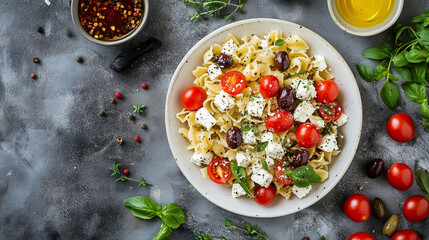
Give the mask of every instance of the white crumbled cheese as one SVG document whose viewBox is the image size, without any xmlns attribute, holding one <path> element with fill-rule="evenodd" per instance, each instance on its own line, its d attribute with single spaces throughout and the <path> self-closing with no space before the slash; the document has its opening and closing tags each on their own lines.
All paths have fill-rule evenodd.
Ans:
<svg viewBox="0 0 429 240">
<path fill-rule="evenodd" d="M 259 97 L 252 98 L 248 104 L 246 109 L 248 112 L 248 114 L 254 117 L 261 117 L 266 104 L 265 100 L 262 96 L 258 95 Z"/>
<path fill-rule="evenodd" d="M 236 155 L 237 165 L 242 167 L 246 167 L 251 163 L 251 159 L 250 155 L 244 152 L 240 152 L 242 151 L 236 153 Z"/>
<path fill-rule="evenodd" d="M 191 159 L 191 163 L 192 162 L 198 166 L 202 166 L 200 165 L 203 164 L 208 165 L 213 158 L 213 153 L 211 152 L 209 152 L 205 154 L 200 153 L 196 152 L 192 155 Z"/>
<path fill-rule="evenodd" d="M 302 101 L 297 107 L 294 112 L 294 119 L 299 122 L 305 122 L 311 115 L 312 117 L 313 112 L 316 110 L 311 103 L 312 102 L 306 101 Z"/>
<path fill-rule="evenodd" d="M 321 71 L 325 70 L 327 68 L 327 64 L 324 58 L 324 56 L 320 55 L 315 55 L 314 58 L 314 60 L 312 64 L 314 69 L 315 68 L 316 68 Z"/>
<path fill-rule="evenodd" d="M 267 157 L 269 157 L 275 159 L 281 159 L 284 155 L 284 150 L 281 144 L 273 141 L 269 141 L 267 146 L 265 150 Z"/>
<path fill-rule="evenodd" d="M 268 41 L 266 40 L 262 40 L 261 39 L 260 44 L 259 46 L 263 48 L 267 48 L 268 46 Z"/>
<path fill-rule="evenodd" d="M 50 0 L 45 0 L 45 3 L 49 6 L 51 4 Z"/>
<path fill-rule="evenodd" d="M 253 174 L 252 173 L 251 180 L 254 182 L 265 188 L 269 187 L 269 186 L 272 181 L 273 177 L 269 172 L 264 169 L 260 169 L 260 170 Z"/>
<path fill-rule="evenodd" d="M 315 125 L 318 129 L 321 129 L 325 127 L 325 123 L 323 119 L 321 117 L 315 116 L 310 116 L 309 118 L 311 123 Z"/>
<path fill-rule="evenodd" d="M 239 183 L 234 183 L 232 186 L 232 194 L 233 198 L 237 198 L 241 196 L 246 195 L 246 193 L 242 187 L 241 187 Z"/>
<path fill-rule="evenodd" d="M 274 165 L 274 163 L 275 163 L 273 159 L 267 156 L 265 159 L 265 161 L 267 164 L 268 168 Z"/>
<path fill-rule="evenodd" d="M 331 152 L 339 149 L 337 145 L 336 134 L 334 133 L 332 134 L 326 135 L 321 138 L 317 146 L 318 148 L 326 152 Z"/>
<path fill-rule="evenodd" d="M 201 125 L 207 129 L 209 131 L 217 122 L 216 120 L 204 106 L 197 111 L 195 116 L 196 122 L 196 123 Z"/>
<path fill-rule="evenodd" d="M 238 47 L 231 38 L 230 40 L 226 42 L 221 51 L 223 53 L 229 55 L 233 55 L 236 51 Z"/>
<path fill-rule="evenodd" d="M 291 87 L 295 90 L 296 94 L 296 97 L 301 100 L 308 100 L 316 97 L 317 93 L 314 85 L 312 80 L 305 80 L 298 78 L 300 77 L 296 77 L 290 80 L 292 81 Z"/>
<path fill-rule="evenodd" d="M 215 63 L 211 63 L 213 64 L 209 65 L 208 70 L 207 68 L 208 75 L 211 80 L 215 80 L 218 76 L 222 75 L 222 71 L 219 65 Z"/>
<path fill-rule="evenodd" d="M 339 119 L 335 121 L 335 123 L 337 126 L 341 126 L 347 123 L 349 119 L 349 117 L 344 113 L 342 113 Z"/>
<path fill-rule="evenodd" d="M 271 140 L 273 140 L 273 134 L 270 132 L 266 132 L 262 134 L 261 137 L 261 142 L 267 142 Z"/>
<path fill-rule="evenodd" d="M 302 198 L 304 197 L 311 191 L 312 187 L 311 185 L 305 188 L 300 188 L 295 185 L 293 185 L 292 190 L 292 191 L 298 198 Z"/>
<path fill-rule="evenodd" d="M 219 94 L 217 94 L 215 98 L 214 103 L 218 109 L 222 112 L 224 112 L 234 107 L 235 103 L 235 99 L 227 93 L 226 92 L 222 90 Z"/>
<path fill-rule="evenodd" d="M 253 132 L 252 131 L 242 132 L 242 137 L 243 143 L 248 144 L 255 144 L 257 142 L 257 138 L 255 137 Z"/>
<path fill-rule="evenodd" d="M 257 173 L 259 170 L 263 168 L 262 163 L 261 165 L 260 161 L 256 161 L 251 167 L 251 170 L 253 174 Z"/>
</svg>

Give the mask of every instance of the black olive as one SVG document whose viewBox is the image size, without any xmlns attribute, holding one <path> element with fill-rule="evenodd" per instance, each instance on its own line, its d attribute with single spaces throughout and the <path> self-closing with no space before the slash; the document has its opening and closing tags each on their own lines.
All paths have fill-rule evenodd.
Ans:
<svg viewBox="0 0 429 240">
<path fill-rule="evenodd" d="M 371 161 L 366 165 L 366 173 L 368 177 L 372 178 L 376 178 L 380 176 L 383 173 L 384 169 L 384 163 L 382 159 L 375 159 Z"/>
<path fill-rule="evenodd" d="M 233 126 L 228 130 L 226 138 L 228 146 L 233 149 L 235 149 L 239 147 L 241 145 L 242 141 L 242 134 L 241 130 L 237 127 Z"/>
<path fill-rule="evenodd" d="M 296 152 L 293 158 L 293 164 L 295 168 L 305 165 L 309 162 L 309 153 L 305 150 L 301 149 Z"/>
<path fill-rule="evenodd" d="M 216 56 L 214 60 L 219 66 L 222 69 L 231 67 L 233 64 L 234 63 L 232 58 L 229 56 L 225 54 L 220 54 Z"/>
<path fill-rule="evenodd" d="M 277 101 L 279 108 L 287 110 L 291 107 L 295 100 L 295 90 L 290 87 L 285 87 L 281 89 L 280 90 L 277 95 Z"/>
<path fill-rule="evenodd" d="M 290 64 L 288 55 L 286 51 L 278 51 L 275 56 L 275 58 L 274 60 L 276 68 L 280 71 L 286 71 L 289 67 Z"/>
</svg>

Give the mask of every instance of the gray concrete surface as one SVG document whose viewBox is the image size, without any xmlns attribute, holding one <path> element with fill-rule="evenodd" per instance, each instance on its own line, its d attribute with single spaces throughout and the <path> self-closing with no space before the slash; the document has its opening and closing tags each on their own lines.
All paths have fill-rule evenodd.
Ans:
<svg viewBox="0 0 429 240">
<path fill-rule="evenodd" d="M 405 162 L 413 168 L 422 167 L 429 169 L 428 152 L 429 133 L 423 132 L 418 105 L 407 100 L 401 91 L 400 106 L 393 111 L 386 108 L 380 100 L 378 93 L 382 83 L 368 84 L 358 77 L 354 65 L 361 62 L 375 67 L 375 62 L 363 58 L 360 53 L 367 47 L 384 42 L 387 32 L 368 38 L 356 37 L 342 32 L 331 20 L 325 0 L 248 0 L 245 5 L 246 14 L 236 14 L 237 20 L 258 17 L 270 17 L 292 21 L 314 30 L 338 49 L 354 71 L 362 95 L 364 111 L 363 131 L 358 152 L 349 170 L 335 189 L 315 205 L 296 214 L 274 219 L 252 219 L 229 213 L 212 204 L 191 187 L 176 165 L 168 147 L 164 126 L 164 101 L 170 79 L 179 61 L 198 40 L 226 23 L 220 18 L 190 22 L 186 16 L 193 10 L 184 6 L 183 1 L 151 0 L 149 21 L 142 35 L 129 44 L 116 47 L 103 47 L 91 43 L 80 36 L 72 24 L 68 0 L 53 0 L 49 7 L 41 0 L 1 0 L 0 5 L 0 239 L 149 239 L 156 234 L 161 224 L 160 220 L 141 220 L 134 217 L 122 206 L 123 199 L 136 195 L 150 196 L 162 205 L 174 201 L 185 209 L 186 223 L 172 234 L 171 239 L 190 239 L 200 230 L 216 236 L 225 236 L 231 239 L 250 239 L 238 232 L 230 232 L 223 227 L 222 220 L 227 217 L 235 221 L 249 221 L 262 227 L 271 239 L 301 239 L 306 236 L 317 240 L 323 235 L 328 239 L 345 239 L 354 232 L 376 230 L 376 239 L 388 239 L 380 234 L 384 221 L 372 217 L 364 223 L 353 223 L 342 212 L 342 203 L 349 194 L 361 192 L 371 200 L 377 196 L 385 200 L 389 214 L 400 214 L 400 229 L 415 229 L 423 240 L 429 236 L 428 219 L 419 223 L 408 222 L 401 216 L 403 200 L 412 195 L 424 193 L 415 184 L 407 192 L 400 192 L 391 188 L 384 176 L 374 180 L 368 179 L 361 169 L 367 161 L 376 157 L 383 158 L 389 166 L 396 162 Z M 122 73 L 113 72 L 108 66 L 117 54 L 143 41 L 149 37 L 155 37 L 163 41 L 162 48 L 138 60 L 133 67 Z M 397 112 L 407 112 L 416 122 L 416 137 L 411 142 L 399 144 L 390 140 L 385 131 L 385 124 L 390 116 Z M 133 177 L 143 176 L 155 186 L 138 188 L 134 183 L 114 183 L 109 171 L 114 160 L 130 170 Z M 424 0 L 407 0 L 399 23 L 409 23 L 412 17 L 429 7 L 429 2 Z M 127 119 L 132 112 L 132 104 L 147 104 L 144 116 L 138 116 L 135 125 Z M 117 90 L 126 97 L 113 106 L 108 102 Z M 115 141 L 115 137 L 123 137 L 126 143 L 120 147 Z M 140 87 L 143 82 L 149 85 L 148 91 L 142 91 Z M 142 143 L 132 142 L 135 135 L 141 136 Z M 41 64 L 36 65 L 31 61 L 35 57 L 41 58 Z M 76 56 L 84 57 L 84 64 L 75 61 Z M 33 71 L 39 76 L 36 81 L 29 77 Z M 144 121 L 149 129 L 141 130 L 139 126 Z M 39 34 L 36 30 L 41 25 L 46 34 Z M 100 110 L 106 111 L 106 117 L 97 116 Z"/>
</svg>

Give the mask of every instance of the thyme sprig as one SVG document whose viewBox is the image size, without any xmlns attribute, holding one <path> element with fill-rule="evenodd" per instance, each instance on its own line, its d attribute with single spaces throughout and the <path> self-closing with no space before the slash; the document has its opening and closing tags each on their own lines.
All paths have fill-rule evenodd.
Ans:
<svg viewBox="0 0 429 240">
<path fill-rule="evenodd" d="M 138 187 L 142 186 L 146 186 L 147 185 L 151 186 L 153 185 L 146 181 L 145 181 L 143 177 L 140 178 L 140 180 L 135 179 L 127 177 L 126 175 L 122 174 L 120 170 L 119 169 L 119 165 L 121 164 L 113 162 L 113 168 L 108 169 L 112 171 L 111 177 L 112 176 L 119 175 L 119 176 L 115 181 L 115 182 L 124 181 L 130 181 L 137 182 L 139 183 Z"/>
<path fill-rule="evenodd" d="M 254 238 L 255 240 L 262 239 L 267 240 L 268 238 L 266 234 L 263 230 L 261 230 L 257 224 L 255 225 L 250 224 L 252 223 L 245 223 L 241 225 L 238 224 L 230 221 L 228 218 L 225 218 L 223 222 L 225 227 L 229 228 L 230 231 L 233 231 L 238 230 L 244 232 L 246 235 L 256 237 Z"/>
<path fill-rule="evenodd" d="M 237 12 L 244 13 L 243 7 L 244 3 L 244 0 L 238 0 L 238 3 L 232 3 L 232 0 L 203 0 L 199 1 L 189 0 L 184 0 L 184 4 L 195 8 L 195 13 L 190 16 L 190 22 L 201 17 L 210 16 L 217 18 L 224 17 L 225 21 L 233 20 L 232 15 Z M 232 12 L 225 14 L 221 14 L 221 10 L 229 7 L 235 8 Z"/>
</svg>

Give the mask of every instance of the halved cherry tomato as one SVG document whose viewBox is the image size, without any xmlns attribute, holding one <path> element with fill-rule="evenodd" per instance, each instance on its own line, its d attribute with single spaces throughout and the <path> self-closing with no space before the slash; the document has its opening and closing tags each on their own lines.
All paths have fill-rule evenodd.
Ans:
<svg viewBox="0 0 429 240">
<path fill-rule="evenodd" d="M 364 195 L 360 194 L 351 194 L 346 200 L 343 207 L 344 209 L 345 214 L 352 220 L 356 222 L 363 222 L 367 220 L 370 216 L 371 208 L 369 200 Z"/>
<path fill-rule="evenodd" d="M 419 240 L 419 238 L 416 232 L 412 230 L 406 229 L 408 230 L 402 230 L 397 232 L 393 235 L 392 240 Z"/>
<path fill-rule="evenodd" d="M 275 133 L 280 132 L 282 132 L 288 130 L 293 124 L 293 115 L 289 111 L 282 109 L 278 109 L 272 113 L 274 114 L 272 115 L 267 117 L 266 122 L 266 126 L 268 130 Z"/>
<path fill-rule="evenodd" d="M 278 162 L 275 168 L 275 175 L 278 180 L 282 183 L 286 185 L 292 184 L 293 182 L 293 181 L 285 172 L 285 160 L 283 160 Z M 289 169 L 293 171 L 294 169 L 293 165 L 291 163 L 288 167 Z"/>
<path fill-rule="evenodd" d="M 333 102 L 325 104 L 322 104 L 319 109 L 319 111 L 322 117 L 326 120 L 330 121 L 334 121 L 339 119 L 342 113 L 342 104 L 337 101 L 333 101 Z"/>
<path fill-rule="evenodd" d="M 404 113 L 399 113 L 394 115 L 393 115 L 389 120 L 386 127 L 388 135 L 394 140 L 398 142 L 407 142 L 414 138 L 415 133 L 415 129 L 413 121 L 410 116 Z"/>
<path fill-rule="evenodd" d="M 276 96 L 279 90 L 279 83 L 278 78 L 272 75 L 267 75 L 269 76 L 265 76 L 261 81 L 260 86 L 260 91 L 261 95 L 265 98 L 271 98 Z"/>
<path fill-rule="evenodd" d="M 216 158 L 211 161 L 207 167 L 207 172 L 210 179 L 214 182 L 220 184 L 222 184 L 230 180 L 232 173 L 229 162 L 227 159 L 221 158 Z"/>
<path fill-rule="evenodd" d="M 299 145 L 305 148 L 309 148 L 313 147 L 318 143 L 320 135 L 319 131 L 315 125 L 311 123 L 303 123 L 297 128 L 296 133 L 296 139 Z"/>
<path fill-rule="evenodd" d="M 413 182 L 413 173 L 410 167 L 407 165 L 403 163 L 397 163 L 393 165 L 390 168 L 387 173 L 387 178 L 390 184 L 395 188 L 402 191 L 409 189 L 412 186 Z"/>
<path fill-rule="evenodd" d="M 254 194 L 256 196 L 255 200 L 258 204 L 262 205 L 266 205 L 270 203 L 275 199 L 276 193 L 276 188 L 272 185 L 271 185 L 267 188 L 260 186 L 256 187 Z"/>
<path fill-rule="evenodd" d="M 419 195 L 415 195 L 407 199 L 404 204 L 403 209 L 403 213 L 406 219 L 412 222 L 418 222 L 422 221 L 428 217 L 429 213 L 429 201 L 423 196 Z"/>
<path fill-rule="evenodd" d="M 321 102 L 322 103 L 329 103 L 335 101 L 335 100 L 338 96 L 338 88 L 335 82 L 331 80 L 325 80 L 323 81 L 322 81 L 316 85 L 317 97 L 316 96 L 317 101 Z"/>
<path fill-rule="evenodd" d="M 246 85 L 246 78 L 241 72 L 237 71 L 230 71 L 223 75 L 222 79 L 221 80 L 221 86 L 224 91 L 232 95 L 236 95 L 242 92 L 244 89 Z"/>
<path fill-rule="evenodd" d="M 364 232 L 360 232 L 356 233 L 350 236 L 347 240 L 375 240 L 375 239 L 371 234 Z"/>
<path fill-rule="evenodd" d="M 204 102 L 207 98 L 207 94 L 203 88 L 196 86 L 195 86 L 188 88 L 183 94 L 181 100 L 183 107 L 188 110 L 191 111 L 197 110 L 202 107 Z"/>
</svg>

